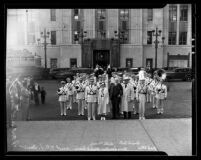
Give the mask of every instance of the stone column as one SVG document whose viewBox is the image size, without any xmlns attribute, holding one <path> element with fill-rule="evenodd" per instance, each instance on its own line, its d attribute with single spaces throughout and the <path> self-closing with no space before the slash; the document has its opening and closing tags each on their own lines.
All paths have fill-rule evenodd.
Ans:
<svg viewBox="0 0 201 160">
<path fill-rule="evenodd" d="M 65 44 L 72 44 L 72 20 L 71 13 L 71 9 L 63 9 L 63 14 L 62 12 L 63 16 L 63 20 L 62 18 L 63 22 L 63 31 L 62 29 L 63 35 L 63 39 L 62 43 Z"/>
<path fill-rule="evenodd" d="M 177 4 L 177 26 L 176 39 L 176 45 L 179 45 L 179 32 L 180 18 L 180 4 Z"/>
</svg>

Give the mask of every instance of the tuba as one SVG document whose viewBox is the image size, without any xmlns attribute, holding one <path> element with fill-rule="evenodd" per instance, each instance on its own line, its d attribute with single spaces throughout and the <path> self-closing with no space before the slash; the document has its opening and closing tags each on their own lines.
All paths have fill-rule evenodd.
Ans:
<svg viewBox="0 0 201 160">
<path fill-rule="evenodd" d="M 156 69 L 158 70 L 154 71 L 153 76 L 157 78 L 157 80 L 161 81 L 165 81 L 166 79 L 166 71 L 163 69 Z"/>
</svg>

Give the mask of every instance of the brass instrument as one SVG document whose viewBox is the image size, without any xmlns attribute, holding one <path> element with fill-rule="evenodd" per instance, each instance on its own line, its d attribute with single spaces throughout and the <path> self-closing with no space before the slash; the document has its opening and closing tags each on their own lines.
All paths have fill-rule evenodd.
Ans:
<svg viewBox="0 0 201 160">
<path fill-rule="evenodd" d="M 153 73 L 154 77 L 156 77 L 158 81 L 165 81 L 166 79 L 166 71 L 163 69 L 159 69 L 153 72 L 155 73 Z"/>
</svg>

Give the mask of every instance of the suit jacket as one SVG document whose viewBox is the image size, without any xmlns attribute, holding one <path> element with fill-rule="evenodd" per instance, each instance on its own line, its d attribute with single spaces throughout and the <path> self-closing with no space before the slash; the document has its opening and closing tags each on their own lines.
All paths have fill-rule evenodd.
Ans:
<svg viewBox="0 0 201 160">
<path fill-rule="evenodd" d="M 123 89 L 121 85 L 122 84 L 118 84 L 116 85 L 112 83 L 110 86 L 109 91 L 110 99 L 112 100 L 118 98 L 120 99 L 123 94 Z"/>
</svg>

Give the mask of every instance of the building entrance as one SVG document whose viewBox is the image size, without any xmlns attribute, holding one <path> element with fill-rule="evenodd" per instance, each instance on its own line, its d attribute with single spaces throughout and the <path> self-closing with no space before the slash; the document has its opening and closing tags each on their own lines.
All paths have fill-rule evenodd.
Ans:
<svg viewBox="0 0 201 160">
<path fill-rule="evenodd" d="M 110 65 L 110 51 L 108 50 L 93 50 L 93 68 L 94 66 L 94 69 L 97 64 L 103 68 L 106 68 L 109 63 Z"/>
</svg>

